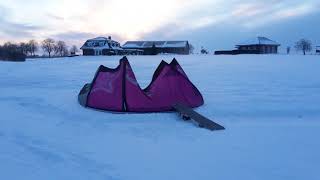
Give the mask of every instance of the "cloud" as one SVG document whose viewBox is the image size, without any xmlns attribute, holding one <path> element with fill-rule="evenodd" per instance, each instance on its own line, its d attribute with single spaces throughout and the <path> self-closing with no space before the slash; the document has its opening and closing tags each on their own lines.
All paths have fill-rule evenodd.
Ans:
<svg viewBox="0 0 320 180">
<path fill-rule="evenodd" d="M 161 27 L 154 31 L 143 35 L 142 39 L 152 39 L 152 37 L 167 39 L 184 39 L 188 40 L 197 47 L 205 46 L 209 49 L 230 49 L 234 48 L 234 44 L 255 36 L 266 36 L 280 42 L 285 47 L 293 44 L 298 39 L 304 37 L 308 38 L 319 44 L 320 40 L 316 32 L 320 32 L 320 25 L 316 24 L 316 20 L 320 18 L 320 2 L 307 0 L 307 1 L 285 0 L 261 1 L 241 1 L 235 0 L 228 4 L 223 2 L 216 2 L 216 6 L 218 10 L 214 11 L 214 6 L 210 5 L 211 11 L 207 11 L 206 7 L 202 7 L 202 13 L 197 10 L 190 10 L 192 15 L 185 16 L 181 16 L 181 19 L 176 20 L 172 23 L 165 24 Z"/>
<path fill-rule="evenodd" d="M 245 29 L 248 31 L 272 24 L 275 24 L 282 21 L 289 21 L 292 19 L 303 16 L 307 16 L 311 14 L 319 11 L 319 2 L 312 0 L 301 1 L 291 0 L 279 0 L 261 1 L 245 0 L 243 1 L 237 0 L 227 2 L 223 1 L 216 1 L 211 4 L 207 2 L 206 6 L 198 6 L 194 10 L 191 5 L 189 9 L 190 11 L 186 16 L 182 16 L 173 22 L 169 22 L 161 27 L 152 32 L 146 33 L 142 37 L 150 37 L 150 35 L 163 33 L 163 36 L 173 37 L 182 32 L 187 31 L 197 31 L 197 29 L 210 28 L 214 28 L 215 26 L 226 27 L 233 27 Z M 167 24 L 171 25 L 175 25 L 169 32 L 164 29 L 171 27 Z M 203 5 L 206 4 L 202 0 Z M 218 7 L 220 8 L 213 8 Z"/>
<path fill-rule="evenodd" d="M 61 21 L 65 20 L 65 18 L 51 13 L 47 13 L 46 16 L 52 19 L 56 20 Z"/>
<path fill-rule="evenodd" d="M 281 21 L 290 20 L 290 19 L 309 15 L 318 11 L 315 7 L 315 4 L 311 3 L 299 3 L 301 4 L 296 4 L 289 6 L 285 6 L 281 8 L 273 9 L 269 9 L 260 14 L 261 15 L 255 18 L 251 18 L 247 21 L 243 23 L 244 27 L 251 28 L 255 28 L 259 26 L 263 26 L 267 24 L 273 24 Z"/>
<path fill-rule="evenodd" d="M 89 39 L 101 36 L 104 37 L 112 36 L 112 39 L 123 43 L 126 40 L 121 37 L 121 36 L 114 34 L 101 34 L 84 32 L 76 31 L 70 31 L 66 32 L 54 34 L 50 36 L 48 36 L 57 40 L 61 40 L 65 41 L 69 44 L 73 44 L 79 46 L 79 47 L 88 39 Z"/>
<path fill-rule="evenodd" d="M 53 38 L 69 40 L 82 39 L 86 39 L 94 37 L 95 35 L 94 33 L 80 32 L 73 31 L 69 31 L 67 32 L 59 33 L 52 36 Z"/>
<path fill-rule="evenodd" d="M 70 0 L 66 1 L 62 0 L 51 0 L 45 1 L 31 0 L 26 3 L 22 0 L 0 1 L 0 37 L 18 40 L 29 38 L 43 39 L 49 37 L 59 40 L 64 40 L 68 42 L 80 44 L 87 39 L 99 36 L 107 36 L 111 35 L 114 39 L 120 41 L 146 39 L 153 40 L 164 39 L 168 40 L 173 39 L 191 39 L 192 41 L 207 44 L 220 44 L 224 43 L 223 38 L 230 44 L 231 38 L 242 40 L 244 36 L 264 35 L 260 31 L 267 32 L 274 29 L 286 28 L 282 24 L 306 18 L 320 11 L 320 2 L 317 0 L 306 0 L 302 1 L 296 0 L 227 0 L 160 0 L 151 1 L 149 0 L 138 0 L 134 1 L 128 0 Z M 315 28 L 319 27 L 316 23 L 312 23 L 308 26 Z"/>
<path fill-rule="evenodd" d="M 10 20 L 8 17 L 9 12 L 11 12 L 7 8 L 0 6 L 0 33 L 2 36 L 3 37 L 7 37 L 7 39 L 12 38 L 16 39 L 17 38 L 33 38 L 35 33 L 41 30 L 45 30 L 44 29 L 43 27 L 30 24 L 26 23 L 19 23 L 11 21 Z"/>
<path fill-rule="evenodd" d="M 88 39 L 100 36 L 102 37 L 106 37 L 110 36 L 117 41 L 123 41 L 126 40 L 121 37 L 121 36 L 114 34 L 101 34 L 93 33 L 72 31 L 67 31 L 69 32 L 65 32 L 52 35 L 51 37 L 62 40 L 68 40 L 72 41 L 73 40 L 77 40 L 84 41 Z"/>
</svg>

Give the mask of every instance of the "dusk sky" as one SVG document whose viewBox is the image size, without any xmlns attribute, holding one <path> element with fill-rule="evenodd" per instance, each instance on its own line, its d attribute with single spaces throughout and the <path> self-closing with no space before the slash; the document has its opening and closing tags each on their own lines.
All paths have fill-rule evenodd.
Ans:
<svg viewBox="0 0 320 180">
<path fill-rule="evenodd" d="M 293 46 L 294 42 L 301 38 L 310 39 L 314 45 L 320 45 L 320 0 L 271 0 L 267 1 L 251 0 L 147 0 L 53 0 L 9 0 L 0 0 L 0 44 L 10 40 L 17 42 L 32 39 L 41 40 L 49 37 L 59 40 L 63 40 L 70 44 L 76 44 L 80 46 L 86 39 L 98 36 L 111 36 L 116 40 L 122 43 L 128 40 L 188 40 L 198 48 L 202 45 L 211 51 L 215 49 L 233 48 L 235 44 L 255 36 L 265 36 L 279 42 L 283 49 L 288 46 Z"/>
</svg>

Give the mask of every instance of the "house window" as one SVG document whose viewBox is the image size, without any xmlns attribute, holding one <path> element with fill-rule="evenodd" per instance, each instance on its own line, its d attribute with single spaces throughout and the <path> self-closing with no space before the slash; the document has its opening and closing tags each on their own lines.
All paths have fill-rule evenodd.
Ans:
<svg viewBox="0 0 320 180">
<path fill-rule="evenodd" d="M 102 50 L 98 49 L 96 49 L 95 52 L 95 56 L 99 56 L 102 55 Z"/>
</svg>

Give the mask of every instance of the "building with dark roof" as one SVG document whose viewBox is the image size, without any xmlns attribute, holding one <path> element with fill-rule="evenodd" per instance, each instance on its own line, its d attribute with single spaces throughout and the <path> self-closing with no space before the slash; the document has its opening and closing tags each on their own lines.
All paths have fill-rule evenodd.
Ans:
<svg viewBox="0 0 320 180">
<path fill-rule="evenodd" d="M 280 44 L 276 42 L 265 37 L 254 37 L 256 38 L 249 39 L 243 42 L 238 44 L 235 47 L 237 48 L 234 50 L 229 50 L 215 51 L 215 55 L 224 55 L 222 54 L 228 55 L 247 54 L 277 54 L 278 52 L 278 48 L 280 45 Z"/>
<path fill-rule="evenodd" d="M 125 50 L 143 50 L 143 54 L 146 55 L 152 55 L 161 53 L 176 54 L 189 54 L 189 45 L 188 41 L 128 41 L 121 47 Z"/>
<path fill-rule="evenodd" d="M 83 51 L 83 55 L 88 56 L 111 55 L 116 55 L 121 54 L 123 53 L 123 49 L 121 48 L 120 43 L 111 39 L 111 35 L 107 38 L 103 37 L 99 37 L 87 40 L 80 49 Z"/>
<path fill-rule="evenodd" d="M 242 50 L 246 51 L 248 50 L 257 51 L 257 54 L 277 54 L 278 52 L 278 48 L 280 45 L 280 44 L 276 42 L 265 37 L 254 37 L 256 38 L 248 39 L 247 41 L 240 43 L 236 45 L 236 48 L 241 51 Z"/>
</svg>

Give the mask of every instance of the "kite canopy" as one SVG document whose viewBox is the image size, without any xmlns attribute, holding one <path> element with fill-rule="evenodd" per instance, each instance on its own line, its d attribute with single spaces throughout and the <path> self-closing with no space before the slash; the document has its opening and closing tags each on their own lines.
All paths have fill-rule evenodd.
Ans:
<svg viewBox="0 0 320 180">
<path fill-rule="evenodd" d="M 151 83 L 144 89 L 141 89 L 137 81 L 133 71 L 126 57 L 123 57 L 120 61 L 119 65 L 114 69 L 109 68 L 102 65 L 98 68 L 92 83 L 84 85 L 78 96 L 79 103 L 83 106 L 102 110 L 125 112 L 157 112 L 173 110 L 172 106 L 177 103 L 181 103 L 190 107 L 196 107 L 202 105 L 204 102 L 201 94 L 188 78 L 186 74 L 175 59 L 169 64 L 164 61 L 162 61 L 154 73 Z"/>
</svg>

